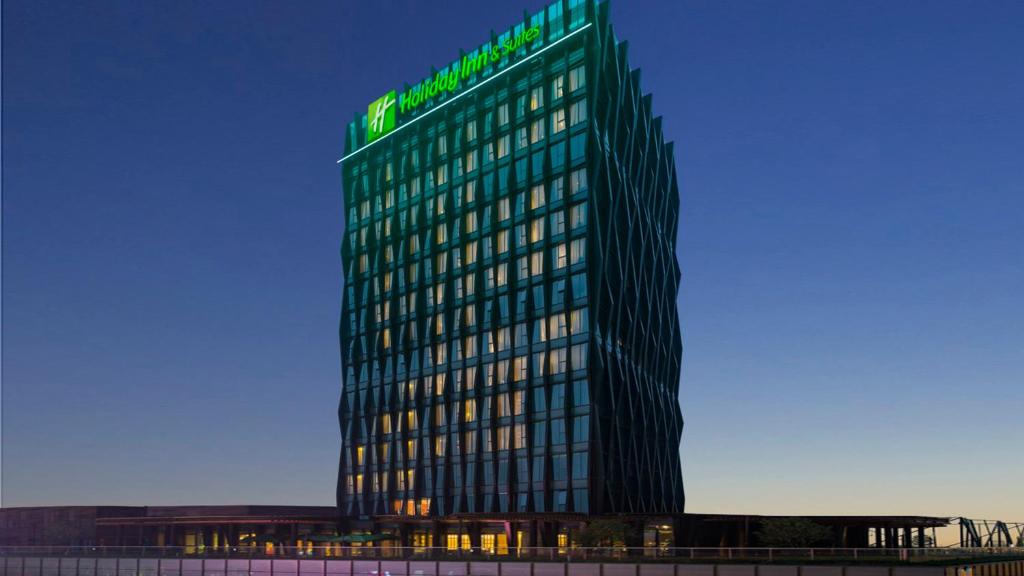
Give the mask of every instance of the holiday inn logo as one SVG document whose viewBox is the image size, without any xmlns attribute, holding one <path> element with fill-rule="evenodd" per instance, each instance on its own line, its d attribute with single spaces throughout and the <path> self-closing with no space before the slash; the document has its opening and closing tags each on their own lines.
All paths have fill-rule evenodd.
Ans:
<svg viewBox="0 0 1024 576">
<path fill-rule="evenodd" d="M 369 105 L 367 115 L 367 124 L 366 143 L 371 142 L 393 130 L 396 124 L 396 91 L 392 90 Z"/>
<path fill-rule="evenodd" d="M 513 35 L 511 31 L 505 34 L 500 42 L 489 43 L 469 54 L 465 54 L 442 71 L 437 71 L 414 86 L 406 86 L 400 97 L 394 89 L 368 105 L 365 144 L 369 144 L 393 131 L 396 127 L 399 114 L 405 121 L 422 106 L 435 99 L 459 92 L 466 84 L 476 82 L 478 75 L 487 75 L 507 60 L 514 58 L 517 52 L 526 50 L 531 45 L 536 47 L 542 39 L 540 24 L 536 24 Z"/>
</svg>

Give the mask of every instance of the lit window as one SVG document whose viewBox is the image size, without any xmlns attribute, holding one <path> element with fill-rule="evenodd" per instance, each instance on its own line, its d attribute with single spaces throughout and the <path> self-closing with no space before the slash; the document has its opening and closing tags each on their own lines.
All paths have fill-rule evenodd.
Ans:
<svg viewBox="0 0 1024 576">
<path fill-rule="evenodd" d="M 560 98 L 564 95 L 564 75 L 559 74 L 553 78 L 551 83 L 552 89 L 552 99 L 554 100 Z"/>
<path fill-rule="evenodd" d="M 567 336 L 565 316 L 564 314 L 556 314 L 549 317 L 549 334 L 551 338 L 559 338 Z"/>
<path fill-rule="evenodd" d="M 540 141 L 544 138 L 544 127 L 543 118 L 535 120 L 531 123 L 531 143 L 536 143 Z"/>
<path fill-rule="evenodd" d="M 567 248 L 565 243 L 560 243 L 554 247 L 554 262 L 553 266 L 556 270 L 564 268 L 567 264 Z"/>
<path fill-rule="evenodd" d="M 513 392 L 513 396 L 512 405 L 514 415 L 522 415 L 525 410 L 525 392 L 521 390 Z"/>
<path fill-rule="evenodd" d="M 526 430 L 526 425 L 522 423 L 519 423 L 514 425 L 514 449 L 523 449 L 527 447 Z"/>
<path fill-rule="evenodd" d="M 544 255 L 542 251 L 538 251 L 531 254 L 531 263 L 532 275 L 535 276 L 539 275 L 543 273 L 543 269 Z"/>
<path fill-rule="evenodd" d="M 551 134 L 558 134 L 566 128 L 565 121 L 565 111 L 561 107 L 552 112 L 551 117 Z M 575 111 L 576 104 L 574 104 L 572 109 Z M 575 120 L 572 124 L 576 124 Z"/>
<path fill-rule="evenodd" d="M 534 243 L 543 240 L 544 236 L 544 217 L 539 217 L 531 220 L 530 233 L 531 242 Z"/>
<path fill-rule="evenodd" d="M 509 154 L 509 135 L 505 134 L 498 139 L 497 144 L 497 155 L 498 159 L 503 158 Z"/>
<path fill-rule="evenodd" d="M 514 359 L 513 371 L 515 381 L 517 382 L 526 380 L 527 374 L 527 358 L 524 356 L 519 356 Z"/>
<path fill-rule="evenodd" d="M 535 110 L 542 106 L 543 106 L 543 88 L 539 86 L 531 89 L 530 94 L 530 111 Z"/>
<path fill-rule="evenodd" d="M 543 184 L 536 185 L 531 188 L 531 209 L 536 209 L 543 206 L 545 203 L 545 189 Z"/>
<path fill-rule="evenodd" d="M 509 121 L 508 108 L 508 104 L 503 104 L 498 107 L 498 122 L 499 126 L 505 126 Z"/>
</svg>

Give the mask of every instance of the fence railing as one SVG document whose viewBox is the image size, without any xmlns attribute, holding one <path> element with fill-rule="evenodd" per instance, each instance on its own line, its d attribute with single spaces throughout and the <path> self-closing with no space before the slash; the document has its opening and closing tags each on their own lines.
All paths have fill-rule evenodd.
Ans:
<svg viewBox="0 0 1024 576">
<path fill-rule="evenodd" d="M 133 558 L 337 559 L 424 560 L 516 560 L 577 562 L 594 561 L 757 562 L 872 562 L 903 563 L 952 561 L 957 559 L 995 557 L 1024 558 L 1024 547 L 1005 548 L 680 548 L 572 547 L 468 548 L 369 546 L 274 546 L 258 545 L 221 547 L 201 546 L 172 547 L 144 546 L 0 546 L 0 557 L 110 557 Z"/>
</svg>

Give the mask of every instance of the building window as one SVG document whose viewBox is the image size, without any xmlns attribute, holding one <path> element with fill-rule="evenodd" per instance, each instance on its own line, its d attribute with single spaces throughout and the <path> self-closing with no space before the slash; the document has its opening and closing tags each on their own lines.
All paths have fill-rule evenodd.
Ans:
<svg viewBox="0 0 1024 576">
<path fill-rule="evenodd" d="M 570 92 L 573 92 L 584 87 L 586 78 L 585 75 L 585 67 L 581 65 L 574 68 L 569 71 L 569 86 Z"/>
<path fill-rule="evenodd" d="M 552 100 L 555 100 L 564 96 L 564 75 L 560 74 L 553 78 L 551 84 L 551 88 Z"/>
<path fill-rule="evenodd" d="M 572 469 L 572 478 L 575 480 L 587 479 L 588 475 L 588 454 L 585 452 L 577 452 L 573 454 Z"/>
<path fill-rule="evenodd" d="M 587 207 L 586 202 L 572 206 L 570 213 L 570 228 L 575 230 L 576 229 L 584 227 L 586 223 L 586 209 Z"/>
<path fill-rule="evenodd" d="M 550 227 L 552 236 L 557 236 L 565 233 L 564 224 L 564 213 L 562 210 L 558 210 L 551 213 L 550 218 L 551 225 Z"/>
<path fill-rule="evenodd" d="M 570 330 L 572 334 L 584 334 L 588 329 L 588 319 L 586 307 L 581 309 L 573 310 L 570 314 Z"/>
<path fill-rule="evenodd" d="M 531 89 L 530 94 L 530 111 L 536 110 L 544 105 L 543 98 L 543 89 L 540 85 Z"/>
<path fill-rule="evenodd" d="M 565 128 L 565 111 L 561 107 L 552 112 L 551 117 L 551 133 L 556 134 L 562 132 Z M 573 114 L 575 114 L 576 104 L 574 104 L 572 108 Z M 576 124 L 575 120 L 571 123 Z"/>
<path fill-rule="evenodd" d="M 584 159 L 586 154 L 586 132 L 581 132 L 571 137 L 570 142 L 570 154 L 572 162 L 578 162 Z"/>
<path fill-rule="evenodd" d="M 516 150 L 519 150 L 527 147 L 529 143 L 528 136 L 527 128 L 525 126 L 519 128 L 516 130 L 517 146 Z"/>
<path fill-rule="evenodd" d="M 573 346 L 571 350 L 571 361 L 573 370 L 582 370 L 586 369 L 587 343 L 581 343 Z"/>
<path fill-rule="evenodd" d="M 510 426 L 501 426 L 497 428 L 498 444 L 498 450 L 510 450 Z"/>
<path fill-rule="evenodd" d="M 545 189 L 543 184 L 532 186 L 531 191 L 531 209 L 536 209 L 545 205 Z"/>
<path fill-rule="evenodd" d="M 530 231 L 530 235 L 531 243 L 535 243 L 544 239 L 544 217 L 542 216 L 531 220 Z"/>
<path fill-rule="evenodd" d="M 589 396 L 589 388 L 587 380 L 577 380 L 573 382 L 573 405 L 579 407 L 589 405 L 590 401 Z M 575 364 L 573 368 L 579 368 Z"/>
<path fill-rule="evenodd" d="M 531 124 L 531 143 L 536 143 L 544 139 L 544 129 L 543 118 L 535 119 Z"/>
<path fill-rule="evenodd" d="M 555 270 L 559 270 L 563 268 L 567 265 L 567 248 L 565 243 L 558 243 L 553 249 L 554 256 L 553 259 L 554 262 L 553 267 Z"/>
<path fill-rule="evenodd" d="M 509 198 L 505 197 L 500 199 L 498 203 L 498 218 L 499 222 L 504 222 L 510 218 L 510 203 Z"/>
<path fill-rule="evenodd" d="M 543 251 L 538 251 L 531 254 L 531 267 L 533 276 L 538 276 L 543 274 L 544 255 Z"/>
<path fill-rule="evenodd" d="M 565 329 L 565 314 L 556 314 L 548 317 L 548 334 L 553 338 L 563 338 L 568 334 Z"/>
<path fill-rule="evenodd" d="M 566 367 L 567 351 L 564 347 L 550 350 L 550 374 L 562 374 L 566 372 Z"/>
<path fill-rule="evenodd" d="M 573 103 L 570 108 L 570 123 L 574 126 L 586 120 L 587 118 L 586 100 L 584 99 Z"/>
<path fill-rule="evenodd" d="M 506 228 L 506 230 L 500 230 L 497 234 L 497 245 L 499 254 L 504 254 L 508 252 L 509 248 L 509 244 L 508 240 L 509 236 L 509 232 Z"/>
<path fill-rule="evenodd" d="M 556 445 L 565 444 L 566 440 L 565 429 L 565 420 L 561 418 L 550 420 L 551 428 L 551 444 Z M 560 408 L 561 406 L 555 404 L 554 399 L 551 406 Z M 558 478 L 556 475 L 555 480 L 564 480 L 567 478 Z M 553 457 L 553 461 L 557 456 Z"/>
</svg>

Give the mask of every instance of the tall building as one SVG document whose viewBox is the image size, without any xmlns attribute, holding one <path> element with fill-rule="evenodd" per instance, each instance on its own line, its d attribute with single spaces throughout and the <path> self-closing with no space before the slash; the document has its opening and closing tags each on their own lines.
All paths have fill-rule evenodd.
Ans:
<svg viewBox="0 0 1024 576">
<path fill-rule="evenodd" d="M 683 425 L 677 398 L 682 347 L 676 303 L 680 275 L 674 253 L 679 204 L 672 145 L 664 140 L 659 120 L 608 20 L 608 3 L 591 0 L 559 0 L 413 83 L 387 91 L 348 125 L 342 171 L 346 216 L 342 255 L 346 281 L 340 327 L 344 382 L 338 417 L 343 438 L 337 498 L 341 514 L 352 530 L 399 529 L 411 544 L 444 546 L 561 545 L 581 523 L 597 515 L 619 514 L 653 518 L 680 516 L 684 500 L 678 448 Z"/>
</svg>

